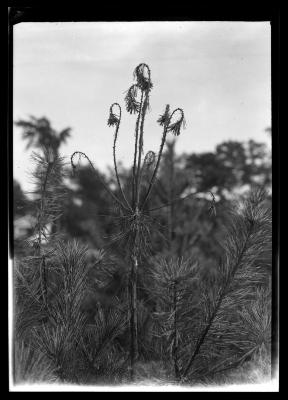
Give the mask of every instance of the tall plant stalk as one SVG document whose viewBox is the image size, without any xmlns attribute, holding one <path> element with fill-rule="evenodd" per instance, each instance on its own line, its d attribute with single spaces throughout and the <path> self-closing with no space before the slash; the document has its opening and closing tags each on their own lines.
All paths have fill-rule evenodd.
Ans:
<svg viewBox="0 0 288 400">
<path fill-rule="evenodd" d="M 170 251 L 172 248 L 173 235 L 174 227 L 174 206 L 173 201 L 174 197 L 175 175 L 174 165 L 175 163 L 175 140 L 172 141 L 168 143 L 167 142 L 168 148 L 168 154 L 167 154 L 169 162 L 169 186 L 168 197 L 169 203 L 171 203 L 170 207 L 168 209 L 168 213 L 169 239 L 169 243 Z"/>
<path fill-rule="evenodd" d="M 120 197 L 113 193 L 111 189 L 100 179 L 101 182 L 119 208 L 122 217 L 126 225 L 126 229 L 122 236 L 127 238 L 127 249 L 130 259 L 130 269 L 128 283 L 129 317 L 130 325 L 130 374 L 132 381 L 135 377 L 135 367 L 138 357 L 138 337 L 137 330 L 138 322 L 137 317 L 138 313 L 137 308 L 137 279 L 142 255 L 146 248 L 150 239 L 149 222 L 149 215 L 143 210 L 149 198 L 156 179 L 167 135 L 169 131 L 178 137 L 181 128 L 184 124 L 184 114 L 182 109 L 176 109 L 170 114 L 170 106 L 167 105 L 164 113 L 157 121 L 163 128 L 162 138 L 156 163 L 147 189 L 142 194 L 141 187 L 144 168 L 149 167 L 154 163 L 155 155 L 152 151 L 148 152 L 142 161 L 144 142 L 144 126 L 146 114 L 149 108 L 149 98 L 152 87 L 150 67 L 146 64 L 142 63 L 135 68 L 134 77 L 136 82 L 127 90 L 125 98 L 126 109 L 131 114 L 136 114 L 135 137 L 132 174 L 131 201 L 130 203 L 122 187 L 118 171 L 116 157 L 116 148 L 121 118 L 121 106 L 117 103 L 113 103 L 110 108 L 108 122 L 108 126 L 115 126 L 113 150 L 113 154 L 114 168 Z M 71 157 L 71 163 L 74 171 L 76 167 L 74 160 L 76 156 L 84 156 L 88 161 L 91 167 L 95 170 L 94 166 L 86 154 L 76 151 Z M 180 116 L 172 123 L 172 118 L 180 111 Z M 119 111 L 118 115 L 114 110 L 117 105 Z"/>
</svg>

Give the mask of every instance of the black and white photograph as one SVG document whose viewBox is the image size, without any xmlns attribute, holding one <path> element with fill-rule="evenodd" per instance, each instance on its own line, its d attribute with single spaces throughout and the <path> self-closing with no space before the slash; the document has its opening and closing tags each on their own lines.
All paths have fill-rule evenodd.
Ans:
<svg viewBox="0 0 288 400">
<path fill-rule="evenodd" d="M 275 288 L 272 246 L 272 130 L 271 55 L 271 21 L 22 21 L 13 25 L 13 94 L 11 135 L 13 144 L 10 154 L 13 173 L 10 177 L 13 188 L 9 272 L 9 386 L 11 391 L 263 391 L 279 391 L 277 340 L 272 334 L 275 308 L 272 303 Z"/>
</svg>

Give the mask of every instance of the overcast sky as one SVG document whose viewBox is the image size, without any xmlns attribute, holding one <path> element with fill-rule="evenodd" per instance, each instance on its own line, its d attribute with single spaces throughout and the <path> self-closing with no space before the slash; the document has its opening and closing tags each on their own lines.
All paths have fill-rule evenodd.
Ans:
<svg viewBox="0 0 288 400">
<path fill-rule="evenodd" d="M 178 153 L 213 151 L 216 145 L 225 140 L 245 141 L 251 139 L 268 143 L 269 138 L 264 128 L 271 126 L 270 28 L 270 22 L 82 22 L 69 23 L 22 23 L 14 26 L 14 104 L 13 108 L 14 120 L 27 118 L 32 115 L 38 118 L 46 116 L 57 131 L 70 126 L 72 130 L 72 138 L 61 149 L 62 155 L 68 157 L 76 150 L 84 151 L 101 170 L 112 163 L 113 128 L 107 126 L 108 111 L 111 103 L 119 102 L 124 110 L 124 93 L 133 82 L 133 70 L 142 61 L 151 67 L 151 76 L 154 86 L 150 96 L 151 110 L 146 118 L 144 143 L 145 151 L 151 150 L 158 151 L 162 131 L 156 120 L 168 102 L 172 109 L 179 107 L 184 109 L 187 126 L 178 139 L 176 149 Z M 19 129 L 14 127 L 14 177 L 19 180 L 25 190 L 29 190 L 28 177 L 30 150 L 26 151 Z M 131 162 L 134 133 L 135 116 L 123 111 L 119 138 L 118 159 L 128 166 Z"/>
</svg>

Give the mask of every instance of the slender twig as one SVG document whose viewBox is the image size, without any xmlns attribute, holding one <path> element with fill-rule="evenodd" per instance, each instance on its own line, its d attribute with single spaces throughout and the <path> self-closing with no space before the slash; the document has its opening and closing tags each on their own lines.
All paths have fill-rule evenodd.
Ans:
<svg viewBox="0 0 288 400">
<path fill-rule="evenodd" d="M 46 259 L 45 255 L 42 255 L 42 259 L 40 263 L 40 279 L 41 285 L 42 297 L 44 305 L 44 306 L 47 310 L 47 280 L 46 263 Z"/>
<path fill-rule="evenodd" d="M 127 215 L 117 216 L 115 216 L 111 214 L 95 214 L 95 216 L 100 217 L 110 217 L 114 219 L 123 219 L 127 218 Z"/>
<path fill-rule="evenodd" d="M 138 163 L 136 175 L 136 206 L 138 207 L 139 202 L 140 188 L 140 177 L 141 173 L 140 172 L 141 164 L 141 160 L 143 149 L 143 142 L 144 126 L 145 116 L 148 104 L 148 95 L 149 97 L 148 91 L 146 91 L 143 105 L 142 116 L 140 127 L 139 147 L 138 154 Z"/>
<path fill-rule="evenodd" d="M 164 125 L 164 131 L 163 131 L 161 143 L 157 161 L 148 189 L 140 209 L 144 209 L 143 208 L 149 197 L 157 175 L 163 151 L 164 146 L 166 139 L 167 133 L 170 129 L 171 131 L 170 123 L 174 114 L 178 111 L 182 112 L 181 113 L 180 123 L 183 123 L 182 122 L 184 118 L 184 113 L 182 109 L 180 108 L 176 108 L 169 117 L 167 121 Z M 166 106 L 166 111 L 170 110 L 169 109 L 169 105 Z"/>
<path fill-rule="evenodd" d="M 118 172 L 117 164 L 116 159 L 116 143 L 118 138 L 118 134 L 121 121 L 121 108 L 119 104 L 117 103 L 113 103 L 110 108 L 110 112 L 112 113 L 113 106 L 117 105 L 119 109 L 119 117 L 117 125 L 116 123 L 116 128 L 114 136 L 113 150 L 113 154 L 114 168 L 117 181 L 119 189 L 126 204 L 131 211 L 132 209 L 123 191 L 120 180 Z"/>
<path fill-rule="evenodd" d="M 133 167 L 132 186 L 132 206 L 135 207 L 136 189 L 136 184 L 137 186 L 136 179 L 136 166 L 137 160 L 138 144 L 139 130 L 139 126 L 141 115 L 141 114 L 143 103 L 144 92 L 142 90 L 141 95 L 141 97 L 139 111 L 136 123 L 135 132 L 135 141 L 134 156 Z"/>
<path fill-rule="evenodd" d="M 170 174 L 169 181 L 169 202 L 172 203 L 169 208 L 168 212 L 169 228 L 169 244 L 170 250 L 172 249 L 172 245 L 174 226 L 174 209 L 173 205 L 174 191 L 174 181 L 175 177 L 174 162 L 174 158 L 175 140 L 172 141 L 174 142 L 169 143 L 168 150 L 169 148 L 169 170 Z"/>
<path fill-rule="evenodd" d="M 180 201 L 186 200 L 189 197 L 195 196 L 196 195 L 202 192 L 194 192 L 196 193 L 191 193 L 183 197 L 179 197 L 173 200 L 173 201 L 162 205 L 148 210 L 148 212 L 156 211 L 157 210 L 161 209 L 165 207 L 167 207 Z"/>
<path fill-rule="evenodd" d="M 113 193 L 98 174 L 97 175 L 97 177 L 98 179 L 105 189 L 116 202 L 117 203 L 124 209 L 128 211 L 130 210 L 113 194 Z M 87 159 L 92 169 L 97 173 L 96 169 L 95 168 L 93 164 L 87 155 L 83 152 L 79 151 L 76 151 L 72 154 L 71 159 L 71 163 L 73 170 L 77 168 L 73 162 L 74 155 L 75 157 L 78 153 L 78 155 L 82 156 Z"/>
<path fill-rule="evenodd" d="M 212 198 L 211 206 L 210 207 L 208 211 L 209 211 L 210 215 L 212 215 L 216 216 L 216 209 L 215 204 L 216 202 L 214 194 L 210 191 L 208 192 L 211 194 Z"/>
<path fill-rule="evenodd" d="M 44 210 L 45 203 L 44 205 L 46 189 L 46 187 L 51 167 L 51 164 L 50 161 L 45 172 L 45 175 L 44 180 L 42 185 L 41 183 L 41 192 L 40 205 L 40 209 L 38 215 L 38 219 L 37 223 L 38 229 L 38 242 L 37 255 L 40 255 L 41 251 L 41 243 L 43 231 L 42 223 L 41 222 Z"/>
<path fill-rule="evenodd" d="M 176 278 L 173 282 L 172 291 L 173 289 L 173 306 L 174 324 L 173 328 L 174 332 L 174 338 L 172 354 L 173 354 L 174 368 L 175 377 L 178 382 L 179 378 L 179 374 L 178 357 L 178 340 L 177 311 L 177 283 Z"/>
<path fill-rule="evenodd" d="M 150 195 L 156 176 L 158 171 L 161 158 L 165 142 L 167 133 L 167 130 L 168 126 L 166 126 L 163 131 L 161 143 L 156 165 L 154 170 L 153 173 L 152 177 L 150 181 L 149 186 L 144 199 L 141 205 L 141 209 L 142 211 Z"/>
<path fill-rule="evenodd" d="M 189 197 L 195 196 L 196 195 L 201 193 L 203 192 L 194 192 L 196 193 L 191 193 L 183 197 L 180 197 L 176 198 L 170 202 L 154 208 L 147 210 L 147 212 L 150 212 L 155 211 L 174 204 L 177 202 L 185 200 Z M 215 198 L 212 192 L 208 192 L 213 196 L 211 208 L 210 206 L 209 210 L 210 211 L 212 207 L 215 208 Z M 214 216 L 216 212 L 215 210 L 214 214 Z"/>
<path fill-rule="evenodd" d="M 145 156 L 142 167 L 141 167 L 139 179 L 139 192 L 140 192 L 142 184 L 145 169 L 146 171 L 147 172 L 154 163 L 156 158 L 156 154 L 152 151 L 148 151 L 146 155 Z"/>
</svg>

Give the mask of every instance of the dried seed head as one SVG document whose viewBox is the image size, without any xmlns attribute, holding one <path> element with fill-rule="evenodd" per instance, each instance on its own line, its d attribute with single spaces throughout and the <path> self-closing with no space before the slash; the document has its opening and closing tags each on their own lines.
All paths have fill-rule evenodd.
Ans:
<svg viewBox="0 0 288 400">
<path fill-rule="evenodd" d="M 113 126 L 118 124 L 119 120 L 114 114 L 110 114 L 107 122 L 108 126 Z"/>
<path fill-rule="evenodd" d="M 140 104 L 137 100 L 137 94 L 138 90 L 137 85 L 135 85 L 135 84 L 131 86 L 126 93 L 125 99 L 126 107 L 127 110 L 130 114 L 139 112 L 140 108 Z"/>
<path fill-rule="evenodd" d="M 107 122 L 108 126 L 114 126 L 119 124 L 120 120 L 120 116 L 116 115 L 113 111 L 113 106 L 117 105 L 118 106 L 120 110 L 120 115 L 121 113 L 121 109 L 118 103 L 113 103 L 110 107 L 109 113 L 109 117 Z"/>
<path fill-rule="evenodd" d="M 184 130 L 186 126 L 186 123 L 183 110 L 179 108 L 175 110 L 174 110 L 170 118 L 171 120 L 171 118 L 175 112 L 180 111 L 181 115 L 181 117 L 175 122 L 169 125 L 168 130 L 169 131 L 176 136 L 179 136 L 180 134 L 181 127 L 183 126 Z"/>
<path fill-rule="evenodd" d="M 148 92 L 152 89 L 153 85 L 151 81 L 151 73 L 150 69 L 148 65 L 144 63 L 141 63 L 135 68 L 134 73 L 134 77 L 137 81 L 137 84 L 139 88 L 143 91 L 148 91 Z M 144 75 L 147 74 L 147 76 Z"/>
</svg>

